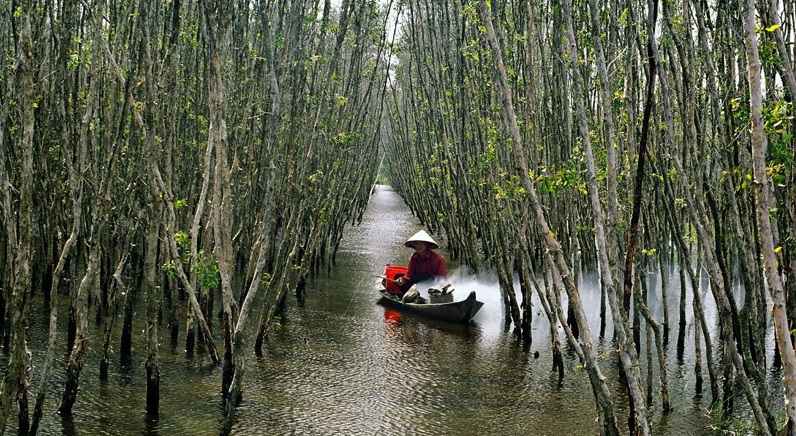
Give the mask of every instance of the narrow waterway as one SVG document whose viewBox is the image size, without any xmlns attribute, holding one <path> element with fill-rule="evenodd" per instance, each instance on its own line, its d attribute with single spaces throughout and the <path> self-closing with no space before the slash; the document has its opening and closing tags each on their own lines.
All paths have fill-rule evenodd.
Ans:
<svg viewBox="0 0 796 436">
<path fill-rule="evenodd" d="M 588 379 L 572 351 L 566 346 L 566 377 L 560 386 L 552 368 L 547 322 L 540 308 L 534 320 L 534 341 L 530 350 L 524 350 L 505 329 L 498 281 L 491 276 L 473 277 L 461 274 L 455 264 L 450 264 L 459 299 L 474 289 L 485 304 L 469 327 L 440 323 L 377 306 L 373 275 L 381 272 L 387 263 L 405 263 L 412 251 L 402 246 L 405 239 L 421 227 L 397 194 L 388 187 L 380 187 L 372 199 L 361 225 L 347 229 L 332 274 L 314 279 L 304 307 L 290 306 L 285 325 L 273 339 L 270 352 L 247 372 L 246 402 L 240 412 L 238 429 L 243 433 L 425 435 L 577 435 L 598 433 L 594 401 Z M 655 434 L 712 434 L 711 421 L 705 417 L 710 398 L 694 398 L 693 346 L 688 347 L 682 364 L 677 363 L 671 346 L 669 384 L 675 412 L 662 418 L 659 399 L 651 406 Z M 592 308 L 592 331 L 599 332 L 599 294 L 594 277 L 583 276 L 582 297 L 585 305 Z M 614 387 L 618 382 L 609 338 L 598 345 L 604 357 L 603 368 Z M 624 394 L 614 389 L 621 421 L 626 410 Z"/>
<path fill-rule="evenodd" d="M 248 435 L 578 435 L 598 433 L 594 401 L 588 379 L 570 348 L 565 347 L 566 376 L 561 386 L 552 372 L 547 323 L 539 305 L 533 323 L 534 343 L 525 350 L 505 328 L 499 289 L 495 278 L 466 276 L 451 262 L 452 278 L 459 299 L 474 289 L 485 304 L 470 326 L 435 322 L 378 306 L 374 277 L 389 263 L 405 263 L 411 252 L 402 242 L 421 227 L 396 193 L 387 187 L 378 187 L 360 226 L 347 228 L 334 268 L 309 282 L 306 301 L 299 306 L 292 298 L 262 357 L 247 356 L 243 397 L 233 434 Z M 99 339 L 93 335 L 73 417 L 63 419 L 56 414 L 60 385 L 53 384 L 42 434 L 111 435 L 142 434 L 217 435 L 221 409 L 220 372 L 205 356 L 185 357 L 180 346 L 170 348 L 167 337 L 162 340 L 162 414 L 157 422 L 145 419 L 144 326 L 139 326 L 133 362 L 122 365 L 116 356 L 108 383 L 98 382 Z M 710 394 L 695 396 L 693 368 L 693 330 L 690 326 L 683 360 L 675 358 L 676 332 L 673 328 L 668 354 L 670 393 L 674 410 L 669 416 L 661 416 L 657 378 L 654 384 L 657 396 L 651 408 L 652 427 L 656 435 L 716 434 L 707 415 Z M 597 339 L 599 298 L 594 276 L 583 275 L 581 289 L 584 305 L 589 308 L 596 346 L 604 358 L 601 365 L 613 388 L 620 422 L 626 419 L 626 399 L 618 386 L 614 355 L 610 350 L 610 328 L 606 340 Z M 31 326 L 31 349 L 44 351 L 45 321 Z M 724 423 L 724 428 L 742 432 L 751 420 L 742 409 Z M 676 315 L 676 301 L 668 302 Z M 60 367 L 55 376 L 64 377 Z"/>
</svg>

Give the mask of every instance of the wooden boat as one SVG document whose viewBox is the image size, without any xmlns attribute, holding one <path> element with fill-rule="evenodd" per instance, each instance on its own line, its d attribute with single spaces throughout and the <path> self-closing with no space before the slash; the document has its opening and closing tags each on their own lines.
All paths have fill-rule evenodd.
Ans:
<svg viewBox="0 0 796 436">
<path fill-rule="evenodd" d="M 429 302 L 426 298 L 420 297 L 414 302 L 407 303 L 402 301 L 399 297 L 388 292 L 383 288 L 378 289 L 382 297 L 379 301 L 380 304 L 420 315 L 434 319 L 451 322 L 460 323 L 469 323 L 484 304 L 476 299 L 476 295 L 472 290 L 466 299 L 459 301 L 445 302 L 441 303 Z"/>
</svg>

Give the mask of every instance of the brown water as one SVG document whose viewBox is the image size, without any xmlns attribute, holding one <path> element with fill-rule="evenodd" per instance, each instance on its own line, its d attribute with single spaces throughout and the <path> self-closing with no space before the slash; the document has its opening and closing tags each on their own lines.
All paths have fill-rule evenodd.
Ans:
<svg viewBox="0 0 796 436">
<path fill-rule="evenodd" d="M 298 306 L 292 298 L 278 328 L 274 331 L 263 358 L 248 352 L 242 401 L 233 434 L 294 435 L 578 435 L 598 433 L 594 402 L 588 380 L 572 351 L 565 347 L 566 376 L 561 386 L 551 371 L 552 361 L 547 338 L 547 322 L 540 311 L 534 319 L 534 343 L 525 351 L 505 328 L 497 281 L 489 276 L 469 277 L 459 274 L 455 265 L 451 265 L 457 296 L 462 299 L 472 288 L 485 304 L 469 327 L 436 322 L 377 306 L 373 275 L 381 272 L 386 263 L 405 263 L 410 253 L 402 241 L 421 227 L 394 191 L 382 186 L 374 195 L 361 226 L 348 228 L 331 274 L 311 280 L 305 302 Z M 108 383 L 98 382 L 98 336 L 91 336 L 90 349 L 73 418 L 63 420 L 56 412 L 62 380 L 53 385 L 41 434 L 95 435 L 158 434 L 217 435 L 221 408 L 220 373 L 205 356 L 186 358 L 180 346 L 172 348 L 165 337 L 160 353 L 163 372 L 159 421 L 145 419 L 144 331 L 139 324 L 132 363 L 123 366 L 115 356 Z M 662 417 L 657 393 L 650 415 L 654 435 L 715 434 L 706 413 L 710 399 L 694 396 L 693 345 L 688 345 L 681 363 L 674 355 L 675 329 L 667 356 L 673 413 Z M 613 387 L 620 422 L 626 422 L 625 394 L 615 388 L 618 382 L 609 339 L 597 340 L 599 299 L 594 277 L 586 275 L 581 289 L 584 306 L 592 308 L 590 321 L 596 344 L 606 357 L 601 366 Z M 45 311 L 41 321 L 31 326 L 31 345 L 36 362 L 41 362 L 46 336 Z M 750 414 L 741 406 L 722 429 L 747 433 Z M 689 325 L 688 344 L 693 344 L 693 326 Z M 671 313 L 676 314 L 676 301 L 671 301 Z M 60 367 L 55 376 L 64 377 Z"/>
</svg>

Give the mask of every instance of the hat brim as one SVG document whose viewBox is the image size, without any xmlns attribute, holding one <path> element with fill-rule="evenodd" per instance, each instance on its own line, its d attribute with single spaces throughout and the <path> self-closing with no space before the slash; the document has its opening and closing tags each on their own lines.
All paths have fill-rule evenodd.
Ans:
<svg viewBox="0 0 796 436">
<path fill-rule="evenodd" d="M 421 242 L 425 243 L 428 247 L 429 248 L 434 249 L 438 249 L 439 245 L 434 242 L 432 242 L 424 240 L 413 240 L 411 241 L 406 241 L 404 245 L 409 248 L 414 248 L 413 244 L 416 242 Z"/>
<path fill-rule="evenodd" d="M 413 248 L 412 243 L 417 242 L 423 242 L 427 244 L 430 248 L 435 249 L 439 248 L 439 244 L 426 232 L 424 230 L 420 230 L 406 241 L 405 244 L 406 247 Z"/>
</svg>

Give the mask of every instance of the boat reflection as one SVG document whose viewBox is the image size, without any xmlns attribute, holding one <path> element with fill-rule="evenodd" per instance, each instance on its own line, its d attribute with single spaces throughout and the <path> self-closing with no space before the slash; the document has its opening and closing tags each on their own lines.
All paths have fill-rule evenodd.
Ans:
<svg viewBox="0 0 796 436">
<path fill-rule="evenodd" d="M 387 326 L 391 330 L 399 326 L 402 322 L 402 314 L 397 310 L 390 308 L 385 308 L 384 312 L 384 316 L 385 322 Z"/>
</svg>

